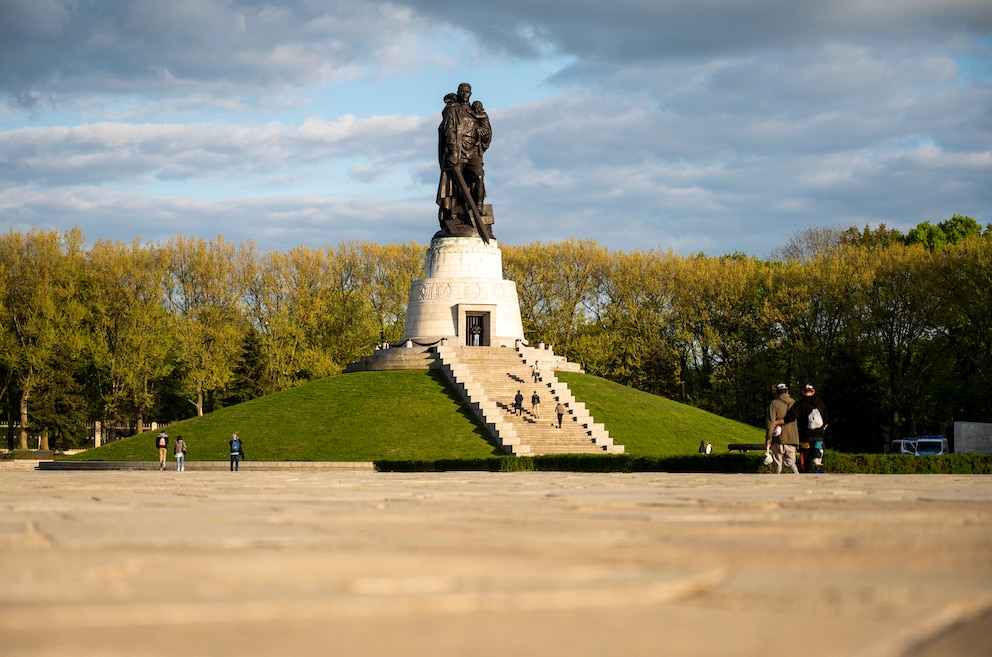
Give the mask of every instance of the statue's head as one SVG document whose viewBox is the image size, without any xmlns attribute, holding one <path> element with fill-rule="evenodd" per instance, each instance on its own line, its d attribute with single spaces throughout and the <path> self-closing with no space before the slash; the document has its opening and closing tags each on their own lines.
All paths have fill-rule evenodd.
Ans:
<svg viewBox="0 0 992 657">
<path fill-rule="evenodd" d="M 458 95 L 460 102 L 467 103 L 470 98 L 472 93 L 472 89 L 470 84 L 466 83 L 461 83 L 458 87 Z"/>
</svg>

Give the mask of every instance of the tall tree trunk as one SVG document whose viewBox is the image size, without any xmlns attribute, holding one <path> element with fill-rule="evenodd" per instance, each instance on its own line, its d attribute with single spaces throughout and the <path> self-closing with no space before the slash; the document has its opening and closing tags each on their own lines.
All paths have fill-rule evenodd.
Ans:
<svg viewBox="0 0 992 657">
<path fill-rule="evenodd" d="M 22 450 L 28 450 L 28 401 L 30 396 L 29 392 L 26 391 L 22 393 L 20 400 L 20 421 L 19 448 Z"/>
</svg>

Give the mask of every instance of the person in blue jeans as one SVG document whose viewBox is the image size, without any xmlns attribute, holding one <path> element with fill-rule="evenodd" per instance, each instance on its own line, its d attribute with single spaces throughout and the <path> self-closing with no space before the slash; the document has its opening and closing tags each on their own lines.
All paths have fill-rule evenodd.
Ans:
<svg viewBox="0 0 992 657">
<path fill-rule="evenodd" d="M 239 462 L 243 457 L 243 447 L 242 442 L 237 433 L 234 433 L 231 440 L 229 441 L 230 449 L 230 471 L 238 471 L 239 467 Z"/>
<path fill-rule="evenodd" d="M 174 448 L 174 453 L 177 464 L 177 471 L 185 471 L 185 456 L 187 449 L 186 443 L 184 442 L 183 438 L 180 434 L 177 438 Z"/>
</svg>

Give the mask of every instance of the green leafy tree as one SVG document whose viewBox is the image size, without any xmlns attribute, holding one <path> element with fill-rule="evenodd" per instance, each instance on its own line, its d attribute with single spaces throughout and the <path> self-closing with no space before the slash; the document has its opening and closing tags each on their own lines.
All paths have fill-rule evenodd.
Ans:
<svg viewBox="0 0 992 657">
<path fill-rule="evenodd" d="M 898 229 L 890 229 L 883 223 L 875 230 L 866 225 L 862 231 L 854 227 L 850 227 L 841 234 L 840 240 L 842 244 L 868 250 L 883 249 L 895 243 L 904 243 L 906 238 Z"/>
<path fill-rule="evenodd" d="M 219 237 L 208 243 L 202 239 L 177 236 L 166 247 L 169 277 L 166 289 L 166 307 L 172 318 L 188 401 L 194 406 L 197 416 L 203 415 L 207 399 L 224 390 L 233 377 L 244 334 L 244 315 L 241 307 L 242 297 L 254 267 L 254 245 L 249 243 L 239 249 Z"/>
<path fill-rule="evenodd" d="M 65 364 L 65 354 L 77 354 L 81 349 L 79 325 L 83 311 L 77 293 L 80 259 L 82 251 L 82 235 L 77 229 L 60 235 L 53 231 L 32 231 L 26 234 L 11 231 L 0 238 L 0 269 L 5 276 L 2 292 L 3 300 L 6 349 L 0 357 L 14 387 L 19 391 L 18 412 L 20 425 L 19 444 L 21 449 L 28 449 L 28 434 L 32 424 L 29 413 L 30 405 L 35 395 L 57 394 L 51 383 Z M 47 435 L 43 434 L 41 449 L 47 449 Z M 35 426 L 40 431 L 46 427 Z"/>
<path fill-rule="evenodd" d="M 244 353 L 246 358 L 252 359 L 252 344 L 257 346 L 257 385 L 267 393 L 287 388 L 317 377 L 326 376 L 340 370 L 327 346 L 325 333 L 326 317 L 325 312 L 330 305 L 333 294 L 331 255 L 328 251 L 297 247 L 286 253 L 270 252 L 263 257 L 250 282 L 245 298 L 249 318 L 254 329 L 248 336 Z"/>
<path fill-rule="evenodd" d="M 742 421 L 761 414 L 758 409 L 764 400 L 754 398 L 752 374 L 770 339 L 765 310 L 770 277 L 767 265 L 749 257 L 736 255 L 714 258 L 699 255 L 680 261 L 673 298 L 674 321 L 685 358 L 685 369 L 693 373 L 693 395 L 698 405 Z M 759 367 L 756 376 L 764 376 Z"/>
<path fill-rule="evenodd" d="M 810 379 L 822 384 L 845 343 L 857 332 L 864 308 L 864 293 L 868 290 L 867 264 L 872 256 L 868 251 L 847 247 L 838 248 L 817 256 L 807 263 L 791 260 L 772 268 L 768 312 L 768 319 L 780 337 L 780 347 L 785 353 L 785 378 L 801 383 Z"/>
<path fill-rule="evenodd" d="M 60 450 L 70 448 L 84 447 L 88 438 L 86 424 L 92 413 L 87 402 L 85 370 L 80 361 L 79 353 L 71 340 L 57 342 L 50 358 L 50 366 L 45 376 L 37 379 L 32 398 L 30 413 L 32 425 L 41 437 L 42 449 Z"/>
<path fill-rule="evenodd" d="M 933 292 L 937 301 L 940 323 L 945 329 L 951 348 L 946 356 L 952 359 L 955 366 L 954 380 L 959 382 L 958 386 L 947 391 L 956 403 L 950 404 L 948 421 L 962 419 L 992 418 L 992 397 L 987 393 L 992 387 L 992 232 L 983 236 L 966 238 L 954 249 L 948 249 L 935 254 Z"/>
<path fill-rule="evenodd" d="M 317 342 L 329 355 L 338 372 L 350 362 L 357 360 L 364 354 L 369 353 L 379 337 L 380 326 L 374 315 L 368 286 L 362 274 L 363 260 L 362 244 L 348 241 L 333 249 L 328 248 L 325 253 L 328 263 L 328 280 L 329 286 L 321 307 L 323 318 L 320 330 L 316 336 Z"/>
<path fill-rule="evenodd" d="M 590 373 L 645 390 L 669 389 L 679 385 L 678 372 L 671 370 L 665 372 L 655 371 L 651 377 L 644 365 L 657 348 L 671 318 L 674 281 L 671 270 L 672 253 L 636 252 L 605 252 L 597 259 L 595 294 L 591 295 L 588 303 L 589 321 L 577 339 L 576 351 L 579 359 Z M 657 381 L 658 376 L 665 377 L 665 381 Z"/>
<path fill-rule="evenodd" d="M 516 247 L 503 247 L 504 271 L 505 278 L 516 281 L 525 335 L 531 343 L 543 342 L 552 345 L 556 353 L 578 360 L 575 339 L 588 320 L 596 289 L 599 262 L 608 252 L 593 241 L 577 241 L 572 239 L 561 243 L 537 243 Z"/>
<path fill-rule="evenodd" d="M 409 291 L 414 280 L 423 277 L 424 269 L 424 247 L 416 244 L 388 245 L 366 244 L 361 247 L 361 272 L 362 284 L 366 287 L 372 316 L 378 328 L 380 340 L 395 344 L 402 336 L 405 322 Z"/>
<path fill-rule="evenodd" d="M 874 344 L 880 377 L 891 412 L 892 425 L 902 427 L 905 435 L 916 435 L 916 419 L 935 391 L 941 387 L 941 377 L 947 375 L 944 341 L 937 320 L 940 295 L 933 283 L 933 255 L 922 248 L 893 245 L 869 259 L 865 266 L 870 267 L 871 277 L 864 298 L 865 320 L 862 324 L 865 329 L 864 339 Z"/>
<path fill-rule="evenodd" d="M 981 225 L 970 217 L 955 214 L 951 218 L 940 223 L 935 226 L 927 222 L 923 222 L 910 230 L 905 239 L 906 245 L 921 245 L 929 251 L 941 249 L 947 246 L 957 244 L 966 238 L 979 236 L 982 231 Z"/>
<path fill-rule="evenodd" d="M 158 393 L 164 379 L 173 371 L 176 337 L 164 305 L 168 268 L 165 251 L 150 245 L 143 245 L 136 239 L 130 243 L 99 241 L 89 250 L 86 260 L 87 302 L 86 326 L 89 338 L 88 347 L 94 380 L 101 404 L 100 415 L 111 429 L 129 416 L 135 421 L 138 432 L 143 431 L 146 420 L 159 403 Z"/>
</svg>

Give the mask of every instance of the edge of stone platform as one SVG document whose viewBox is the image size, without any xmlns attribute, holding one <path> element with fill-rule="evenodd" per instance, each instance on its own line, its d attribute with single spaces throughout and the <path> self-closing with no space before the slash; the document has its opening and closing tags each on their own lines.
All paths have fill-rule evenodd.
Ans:
<svg viewBox="0 0 992 657">
<path fill-rule="evenodd" d="M 285 471 L 289 470 L 308 471 L 351 471 L 374 472 L 375 467 L 373 462 L 316 462 L 294 461 L 281 462 L 241 461 L 240 470 L 251 471 Z M 36 470 L 46 471 L 159 471 L 159 462 L 103 461 L 38 461 Z M 226 461 L 187 461 L 185 468 L 186 472 L 203 471 L 229 471 L 231 465 Z M 165 471 L 175 471 L 175 462 L 171 461 L 166 464 Z"/>
<path fill-rule="evenodd" d="M 425 347 L 392 347 L 384 349 L 376 349 L 372 355 L 362 356 L 359 361 L 349 363 L 345 368 L 346 373 L 365 371 L 420 370 L 436 369 L 440 367 L 440 363 L 436 353 Z"/>
</svg>

